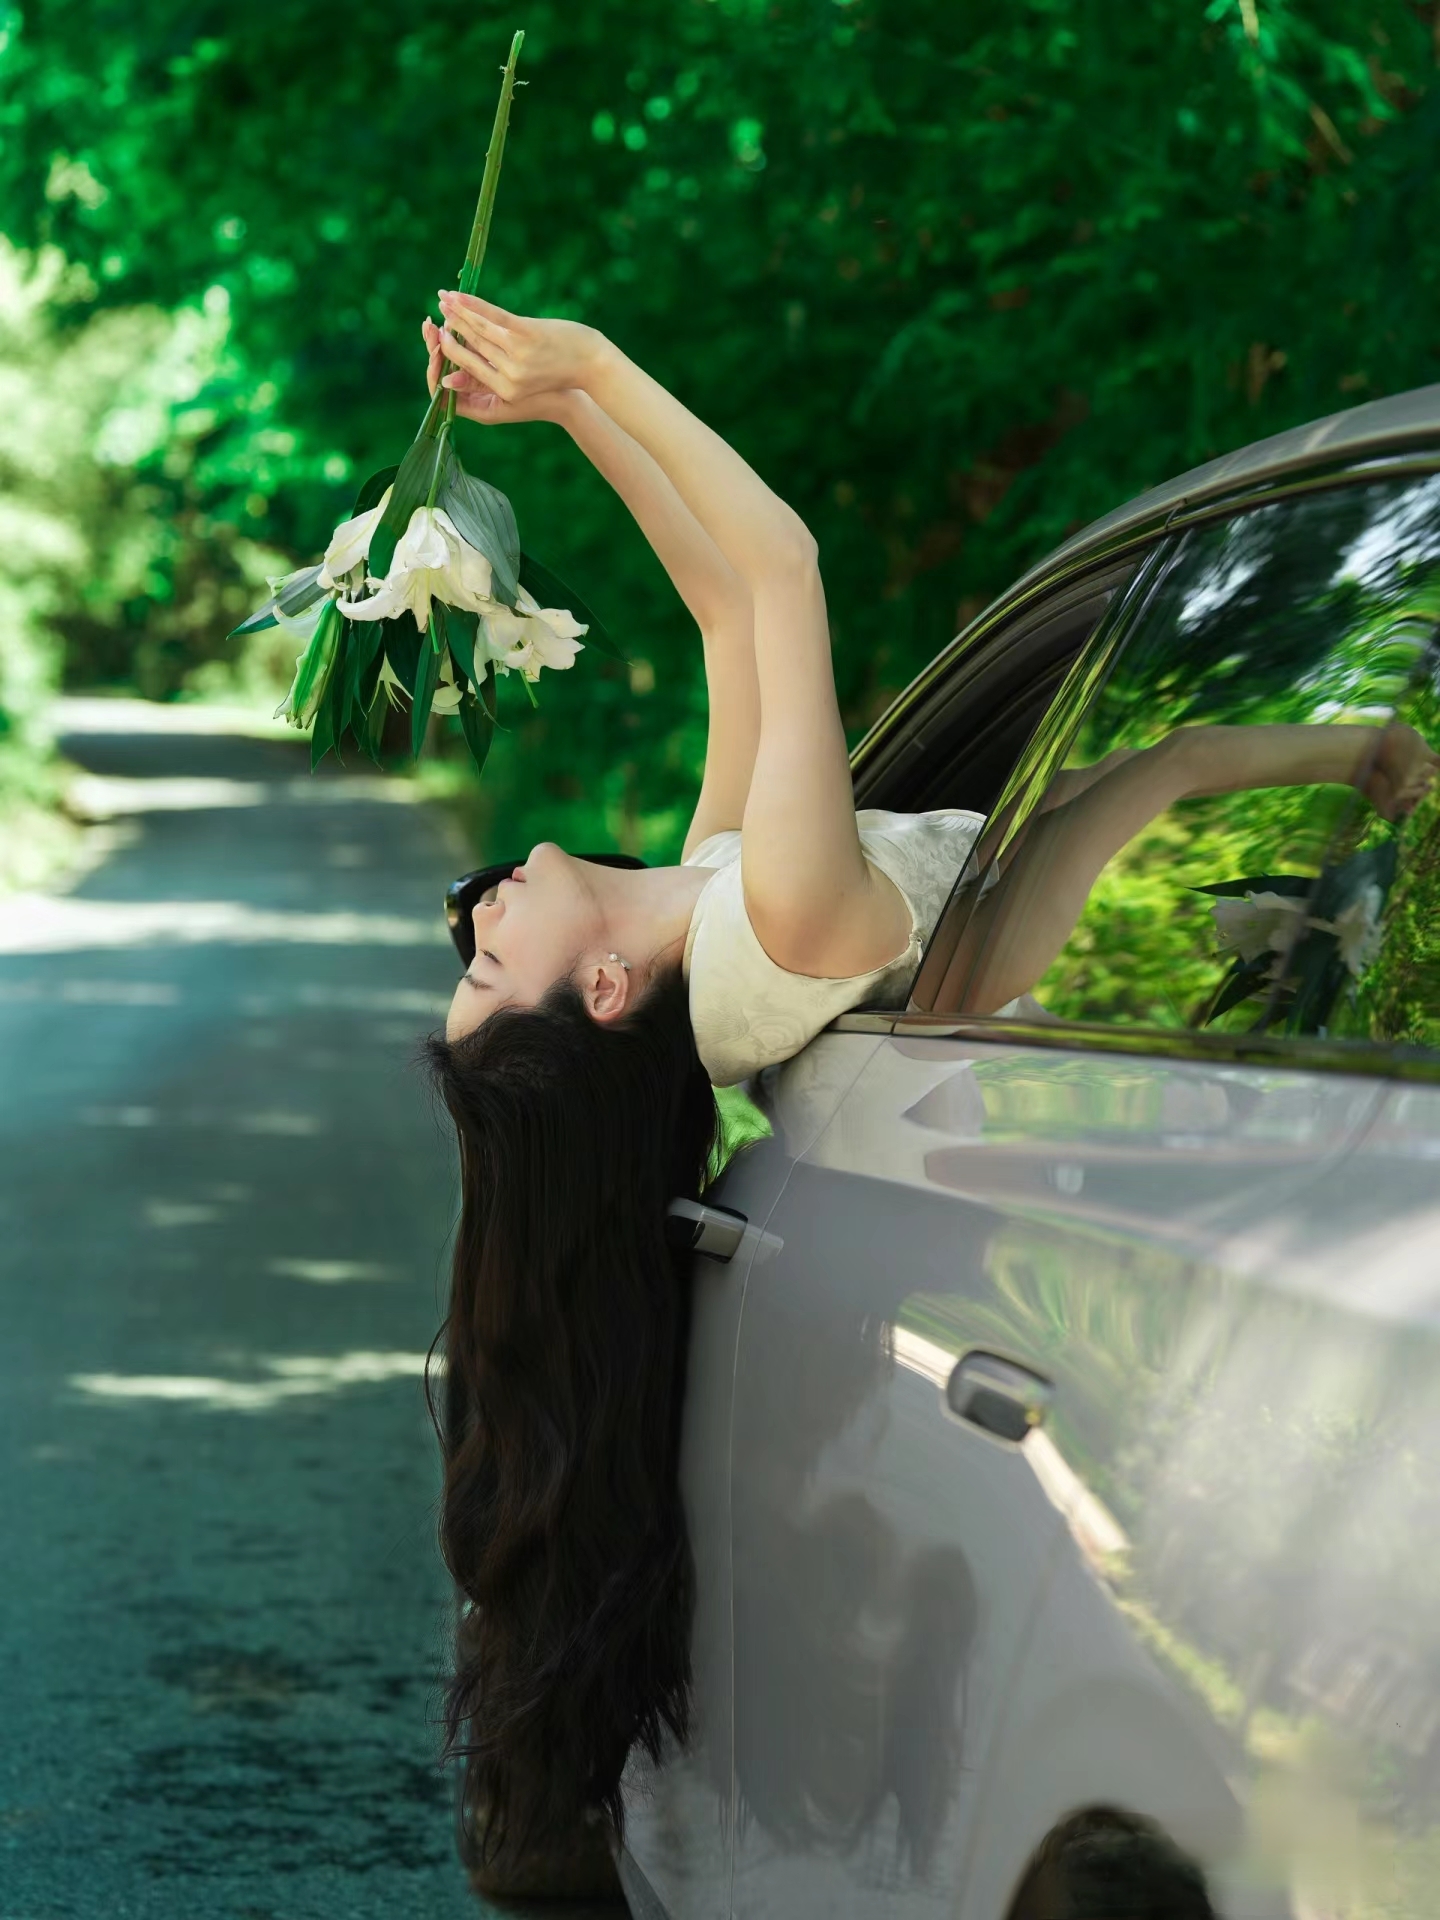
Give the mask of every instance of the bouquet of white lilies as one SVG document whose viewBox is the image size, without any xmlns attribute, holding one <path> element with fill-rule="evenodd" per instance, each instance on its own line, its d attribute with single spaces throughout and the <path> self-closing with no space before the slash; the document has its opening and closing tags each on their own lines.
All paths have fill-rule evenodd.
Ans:
<svg viewBox="0 0 1440 1920">
<path fill-rule="evenodd" d="M 235 631 L 238 635 L 278 626 L 301 645 L 292 686 L 278 713 L 298 727 L 312 726 L 312 765 L 349 735 L 374 759 L 388 706 L 408 699 L 411 705 L 411 749 L 419 755 L 431 713 L 456 715 L 477 768 L 483 766 L 496 723 L 495 690 L 500 677 L 515 673 L 531 697 L 541 669 L 571 667 L 585 637 L 602 652 L 616 653 L 597 622 L 548 570 L 522 551 L 514 514 L 504 494 L 465 471 L 450 442 L 457 401 L 454 392 L 438 387 L 415 439 L 400 465 L 372 476 L 360 490 L 352 517 L 336 528 L 322 562 L 270 582 L 273 598 Z M 485 250 L 523 33 L 516 32 L 507 61 L 470 242 L 458 284 L 463 292 L 475 292 Z"/>
</svg>

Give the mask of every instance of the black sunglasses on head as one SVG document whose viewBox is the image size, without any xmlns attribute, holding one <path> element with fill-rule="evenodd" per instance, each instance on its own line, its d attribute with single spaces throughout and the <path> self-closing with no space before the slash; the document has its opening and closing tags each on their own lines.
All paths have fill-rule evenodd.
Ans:
<svg viewBox="0 0 1440 1920">
<path fill-rule="evenodd" d="M 476 906 L 504 880 L 511 876 L 521 861 L 513 860 L 492 864 L 462 875 L 447 886 L 444 898 L 444 910 L 452 940 L 467 971 L 475 957 L 475 935 L 472 916 Z M 621 869 L 643 869 L 647 863 L 637 857 L 614 853 L 589 853 L 575 856 L 591 863 Z"/>
</svg>

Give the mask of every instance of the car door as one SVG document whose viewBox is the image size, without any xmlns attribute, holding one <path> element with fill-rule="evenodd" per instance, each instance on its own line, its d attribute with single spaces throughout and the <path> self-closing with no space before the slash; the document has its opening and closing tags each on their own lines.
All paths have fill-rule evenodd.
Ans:
<svg viewBox="0 0 1440 1920">
<path fill-rule="evenodd" d="M 1046 1422 L 1017 1448 L 1053 1496 L 1064 1531 L 985 1756 L 953 1911 L 965 1920 L 1035 1920 L 1054 1911 L 1109 1912 L 1120 1892 L 1176 1916 L 1419 1915 L 1433 1910 L 1432 1848 L 1440 1816 L 1440 1655 L 1428 1565 L 1440 1494 L 1436 1153 L 1440 973 L 1434 964 L 1440 801 L 1432 790 L 1405 820 L 1386 821 L 1373 806 L 1381 721 L 1407 719 L 1435 742 L 1440 485 L 1432 478 L 1369 478 L 1194 527 L 1163 554 L 1143 608 L 1052 739 L 1051 759 L 994 834 L 982 872 L 953 899 L 907 1014 L 883 1043 L 907 1059 L 944 1054 L 951 1077 L 916 1107 L 839 1111 L 833 1135 L 893 1137 L 906 1118 L 954 1127 L 922 1156 L 925 1179 L 993 1215 L 983 1263 L 1010 1317 L 1005 1348 L 1051 1383 Z M 1043 916 L 1081 839 L 1045 820 L 1085 791 L 1086 773 L 1159 748 L 1180 727 L 1195 730 L 1217 765 L 1249 764 L 1247 785 L 1177 798 L 1161 783 L 1059 929 Z M 921 1323 L 959 1358 L 976 1337 L 972 1305 L 915 1292 L 901 1303 L 895 1338 Z M 1320 728 L 1357 727 L 1339 761 Z"/>
<path fill-rule="evenodd" d="M 992 1210 L 934 1187 L 923 1178 L 924 1125 L 875 1131 L 876 1116 L 935 1099 L 969 1110 L 944 1061 L 905 1056 L 862 1020 L 842 1022 L 756 1088 L 777 1121 L 765 1152 L 784 1178 L 748 1281 L 736 1352 L 732 1448 L 734 1914 L 872 1914 L 903 1898 L 909 1910 L 947 1913 L 967 1837 L 980 1761 L 1064 1526 L 1027 1458 L 953 1415 L 943 1395 L 955 1360 L 924 1321 L 898 1326 L 898 1305 L 919 1284 L 906 1256 L 922 1246 L 929 1292 L 968 1302 L 973 1333 L 1012 1350 L 1022 1343 L 983 1269 Z M 903 725 L 875 744 L 870 783 L 888 768 L 887 802 L 989 808 L 1086 640 L 1118 615 L 1135 563 L 1125 562 L 1043 594 L 902 702 Z M 848 1089 L 822 1116 L 810 1091 L 816 1080 Z M 964 1391 L 997 1394 L 995 1379 L 978 1376 Z M 747 1208 L 745 1187 L 727 1185 L 724 1199 Z M 1000 1384 L 1026 1396 L 1020 1375 Z"/>
</svg>

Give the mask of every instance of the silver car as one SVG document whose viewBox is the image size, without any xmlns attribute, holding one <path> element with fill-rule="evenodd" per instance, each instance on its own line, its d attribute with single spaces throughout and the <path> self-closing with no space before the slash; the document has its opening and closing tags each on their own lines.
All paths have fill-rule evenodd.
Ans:
<svg viewBox="0 0 1440 1920">
<path fill-rule="evenodd" d="M 701 1221 L 682 1474 L 701 1597 L 693 1638 L 699 1732 L 689 1751 L 629 1775 L 622 1880 L 636 1920 L 873 1920 L 1153 1920 L 1434 1920 L 1440 1892 L 1440 794 L 1387 820 L 1368 763 L 1350 785 L 1265 783 L 1183 800 L 1142 821 L 1078 904 L 1037 982 L 999 1007 L 981 986 L 1023 927 L 985 911 L 996 874 L 1025 874 L 1033 902 L 1055 885 L 1040 824 L 1063 779 L 1186 730 L 1404 723 L 1440 741 L 1440 386 L 1347 412 L 1208 465 L 1100 520 L 1031 572 L 910 686 L 855 753 L 857 804 L 905 810 L 967 806 L 992 823 L 935 932 L 906 1011 L 854 1011 L 748 1089 L 769 1133 L 735 1157 Z"/>
</svg>

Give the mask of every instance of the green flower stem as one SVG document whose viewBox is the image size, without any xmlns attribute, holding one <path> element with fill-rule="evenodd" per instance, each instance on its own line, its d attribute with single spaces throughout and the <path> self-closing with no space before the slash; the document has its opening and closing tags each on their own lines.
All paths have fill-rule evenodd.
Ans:
<svg viewBox="0 0 1440 1920">
<path fill-rule="evenodd" d="M 460 278 L 461 291 L 475 291 L 486 250 L 507 132 L 519 54 L 525 37 L 523 30 L 516 30 L 504 71 L 475 214 Z M 421 432 L 430 432 L 440 393 L 445 393 L 444 422 L 447 429 L 456 416 L 457 396 L 454 389 L 437 388 Z M 445 361 L 444 370 L 451 370 L 451 363 Z"/>
<path fill-rule="evenodd" d="M 465 258 L 462 279 L 468 275 L 472 282 L 478 275 L 485 253 L 508 124 L 517 64 L 524 37 L 523 31 L 516 31 L 505 68 L 475 216 Z"/>
<path fill-rule="evenodd" d="M 445 464 L 445 443 L 454 414 L 447 412 L 435 437 L 441 443 L 428 491 L 426 506 L 427 510 L 434 508 L 441 477 Z"/>
</svg>

